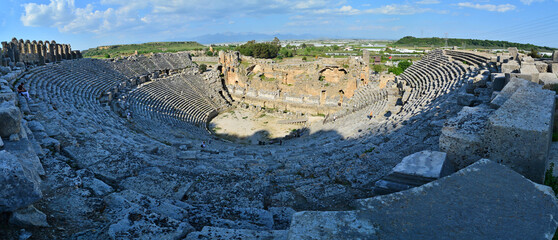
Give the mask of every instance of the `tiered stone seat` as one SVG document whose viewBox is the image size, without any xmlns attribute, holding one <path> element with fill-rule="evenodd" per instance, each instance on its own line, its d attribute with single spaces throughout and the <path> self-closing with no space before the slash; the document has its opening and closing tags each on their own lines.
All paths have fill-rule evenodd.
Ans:
<svg viewBox="0 0 558 240">
<path fill-rule="evenodd" d="M 465 62 L 472 65 L 477 66 L 481 66 L 489 61 L 490 61 L 490 57 L 484 56 L 478 53 L 475 53 L 467 51 L 447 50 L 445 50 L 445 54 L 449 56 L 458 61 Z"/>
<path fill-rule="evenodd" d="M 42 100 L 59 102 L 65 105 L 70 105 L 85 110 L 90 109 L 101 108 L 99 97 L 105 92 L 113 88 L 122 82 L 126 80 L 125 76 L 108 68 L 109 66 L 97 60 L 87 59 L 81 59 L 72 61 L 65 61 L 59 64 L 53 65 L 49 65 L 37 68 L 27 74 L 28 84 L 31 94 Z"/>
<path fill-rule="evenodd" d="M 406 113 L 415 114 L 423 110 L 429 104 L 444 94 L 458 87 L 468 70 L 460 63 L 454 62 L 440 50 L 436 50 L 431 53 L 405 70 L 405 72 L 399 76 L 410 88 L 411 92 L 407 101 L 401 110 L 403 115 Z"/>
<path fill-rule="evenodd" d="M 135 116 L 145 119 L 150 119 L 175 123 L 188 123 L 200 127 L 204 127 L 211 115 L 223 106 L 210 100 L 204 93 L 209 91 L 203 88 L 205 86 L 197 76 L 185 74 L 176 74 L 171 76 L 153 81 L 143 85 L 130 92 L 128 96 L 128 103 Z"/>
<path fill-rule="evenodd" d="M 349 101 L 349 102 L 345 104 L 343 109 L 336 113 L 328 117 L 324 122 L 330 122 L 336 119 L 344 117 L 352 113 L 366 108 L 375 113 L 383 112 L 383 110 L 386 106 L 388 99 L 388 93 L 387 89 L 378 89 L 377 85 L 369 84 L 359 89 Z"/>
</svg>

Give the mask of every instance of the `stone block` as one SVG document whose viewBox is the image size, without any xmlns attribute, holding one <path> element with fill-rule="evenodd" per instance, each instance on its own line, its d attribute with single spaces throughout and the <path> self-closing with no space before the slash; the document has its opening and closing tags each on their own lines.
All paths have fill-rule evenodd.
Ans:
<svg viewBox="0 0 558 240">
<path fill-rule="evenodd" d="M 482 139 L 488 117 L 493 111 L 493 110 L 482 105 L 475 107 L 463 107 L 456 117 L 447 120 L 442 129 L 442 132 L 439 139 L 439 146 L 440 150 L 447 153 L 447 158 L 457 169 L 461 169 L 471 164 L 480 159 L 484 156 L 484 148 Z"/>
<path fill-rule="evenodd" d="M 377 236 L 378 226 L 374 226 L 373 217 L 370 213 L 364 211 L 342 211 L 314 212 L 307 211 L 303 212 L 298 212 L 293 215 L 291 226 L 288 233 L 288 239 L 360 239 L 368 239 L 372 240 L 381 239 Z"/>
<path fill-rule="evenodd" d="M 9 153 L 5 149 L 0 152 L 0 212 L 13 211 L 27 206 L 42 198 L 42 194 L 40 190 L 40 179 L 38 173 L 24 165 L 17 159 L 17 157 Z"/>
<path fill-rule="evenodd" d="M 529 87 L 527 86 L 533 87 L 537 87 L 539 86 L 535 83 L 522 79 L 516 78 L 512 78 L 498 94 L 496 97 L 494 97 L 490 103 L 490 106 L 495 109 L 499 108 L 502 104 L 503 104 L 520 88 Z"/>
<path fill-rule="evenodd" d="M 543 84 L 543 88 L 552 90 L 557 89 L 558 89 L 558 75 L 554 73 L 541 73 L 540 72 L 539 77 L 540 84 Z"/>
<path fill-rule="evenodd" d="M 506 73 L 506 82 L 508 82 L 513 78 L 521 78 L 535 83 L 539 83 L 539 74 L 538 72 L 536 73 L 529 74 L 513 73 Z"/>
<path fill-rule="evenodd" d="M 506 84 L 506 78 L 505 74 L 493 74 L 492 76 L 491 74 L 492 82 L 492 89 L 495 91 L 499 91 L 503 89 L 503 88 Z"/>
<path fill-rule="evenodd" d="M 548 72 L 549 64 L 548 64 L 544 62 L 538 62 L 540 61 L 536 62 L 535 61 L 535 66 L 537 69 L 539 73 L 544 73 Z"/>
<path fill-rule="evenodd" d="M 448 175 L 454 172 L 453 164 L 448 160 L 447 162 L 446 153 L 434 151 L 425 150 L 405 157 L 400 163 L 395 166 L 389 174 L 375 183 L 374 193 L 379 195 L 392 193 L 405 190 L 422 185 Z"/>
<path fill-rule="evenodd" d="M 531 64 L 522 64 L 520 69 L 520 73 L 523 74 L 530 74 L 539 73 L 539 71 L 535 65 L 536 64 L 529 63 Z"/>
<path fill-rule="evenodd" d="M 409 175 L 422 177 L 426 178 L 437 179 L 448 175 L 454 172 L 453 167 L 450 163 L 446 161 L 446 153 L 434 151 L 424 150 L 425 151 L 418 152 L 405 157 L 402 161 L 393 168 L 393 172 Z"/>
<path fill-rule="evenodd" d="M 25 208 L 15 211 L 12 215 L 9 220 L 10 224 L 12 224 L 23 227 L 49 227 L 50 225 L 48 224 L 46 215 L 31 205 Z"/>
<path fill-rule="evenodd" d="M 552 129 L 554 116 L 555 100 L 555 93 L 548 90 L 544 90 L 540 87 L 527 87 L 518 89 L 503 105 L 490 116 L 488 125 L 485 132 L 484 143 L 486 146 L 487 155 L 490 159 L 508 166 L 533 181 L 540 183 L 543 181 L 548 154 L 552 136 Z"/>
<path fill-rule="evenodd" d="M 438 180 L 410 190 L 361 200 L 357 200 L 357 211 L 337 211 L 317 212 L 305 211 L 294 214 L 288 235 L 288 239 L 547 239 L 552 237 L 558 225 L 554 218 L 558 213 L 558 201 L 549 187 L 532 182 L 507 167 L 485 159 L 483 159 L 456 173 Z"/>
<path fill-rule="evenodd" d="M 21 129 L 21 122 L 22 118 L 21 113 L 17 107 L 11 102 L 5 102 L 0 105 L 0 137 L 9 137 L 10 135 L 19 133 Z"/>
<path fill-rule="evenodd" d="M 457 94 L 457 104 L 463 106 L 473 106 L 476 100 L 476 99 L 475 95 L 468 93 L 464 92 Z"/>
<path fill-rule="evenodd" d="M 518 49 L 515 47 L 511 47 L 507 49 L 509 50 L 508 51 L 512 59 L 518 59 Z"/>
<path fill-rule="evenodd" d="M 554 50 L 552 60 L 553 58 L 553 62 L 558 62 L 558 50 Z"/>
<path fill-rule="evenodd" d="M 501 67 L 501 72 L 504 73 L 511 73 L 519 71 L 520 67 L 520 66 L 517 62 L 513 61 L 510 61 L 510 62 L 502 64 Z"/>
<path fill-rule="evenodd" d="M 550 64 L 549 65 L 549 72 L 551 72 L 557 74 L 558 74 L 558 63 L 552 63 Z"/>
</svg>

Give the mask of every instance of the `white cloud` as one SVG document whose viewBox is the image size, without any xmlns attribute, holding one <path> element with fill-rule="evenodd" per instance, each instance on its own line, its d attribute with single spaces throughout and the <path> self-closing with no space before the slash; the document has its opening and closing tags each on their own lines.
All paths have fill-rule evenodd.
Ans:
<svg viewBox="0 0 558 240">
<path fill-rule="evenodd" d="M 546 0 L 520 0 L 523 4 L 528 5 L 529 5 L 535 2 L 543 2 Z"/>
<path fill-rule="evenodd" d="M 511 4 L 503 4 L 499 5 L 487 4 L 476 4 L 469 2 L 461 2 L 463 3 L 458 3 L 457 6 L 461 7 L 474 8 L 474 9 L 490 11 L 495 12 L 504 12 L 511 11 L 516 9 L 516 6 Z"/>
<path fill-rule="evenodd" d="M 319 9 L 312 12 L 315 14 L 330 14 L 351 15 L 372 14 L 395 15 L 410 15 L 428 12 L 435 12 L 431 9 L 427 8 L 421 8 L 416 6 L 410 5 L 393 4 L 389 5 L 386 5 L 376 8 L 363 9 L 363 10 L 353 8 L 352 6 L 343 6 L 339 8 L 335 9 L 329 9 L 327 8 L 323 9 Z M 442 11 L 437 13 L 443 13 Z"/>
<path fill-rule="evenodd" d="M 361 12 L 357 9 L 355 9 L 350 6 L 342 6 L 339 10 L 340 13 L 350 15 L 355 15 L 360 13 Z"/>
<path fill-rule="evenodd" d="M 366 13 L 375 14 L 396 15 L 410 15 L 428 12 L 432 11 L 432 9 L 426 8 L 420 8 L 412 5 L 390 4 L 392 5 L 386 5 L 378 8 L 368 9 L 363 11 Z"/>
<path fill-rule="evenodd" d="M 57 27 L 62 32 L 70 32 L 74 33 L 87 32 L 91 32 L 95 33 L 117 31 L 122 28 L 131 26 L 138 23 L 139 21 L 146 22 L 147 18 L 138 19 L 130 14 L 128 8 L 120 8 L 118 9 L 108 8 L 102 11 L 98 10 L 94 10 L 92 5 L 88 4 L 85 8 L 76 8 L 73 0 L 50 0 L 49 5 L 43 4 L 28 3 L 23 5 L 25 12 L 20 18 L 24 26 L 42 27 Z"/>
<path fill-rule="evenodd" d="M 64 24 L 72 20 L 74 17 L 72 13 L 75 9 L 75 5 L 73 0 L 51 0 L 49 5 L 42 4 L 30 3 L 23 5 L 25 10 L 26 14 L 21 16 L 21 20 L 25 26 L 34 26 L 55 25 L 59 25 Z"/>
<path fill-rule="evenodd" d="M 24 26 L 43 27 L 56 27 L 60 32 L 77 33 L 93 33 L 99 35 L 109 35 L 122 36 L 126 34 L 132 34 L 136 36 L 143 36 L 147 31 L 150 35 L 165 34 L 174 35 L 186 33 L 192 34 L 192 26 L 202 30 L 207 29 L 202 25 L 210 22 L 229 23 L 235 23 L 230 19 L 254 18 L 285 14 L 290 15 L 291 22 L 286 24 L 323 24 L 335 22 L 335 17 L 346 15 L 361 15 L 368 14 L 391 15 L 407 15 L 437 11 L 427 8 L 422 8 L 415 4 L 392 4 L 375 7 L 371 4 L 360 5 L 355 8 L 344 0 L 216 0 L 210 2 L 202 0 L 92 0 L 93 2 L 83 7 L 77 7 L 74 0 L 50 0 L 49 3 L 26 3 L 22 5 L 24 9 L 20 19 Z M 421 2 L 433 3 L 439 0 L 422 0 Z"/>
<path fill-rule="evenodd" d="M 423 0 L 421 1 L 415 2 L 418 4 L 422 4 L 426 5 L 431 4 L 438 4 L 441 2 L 437 0 Z"/>
</svg>

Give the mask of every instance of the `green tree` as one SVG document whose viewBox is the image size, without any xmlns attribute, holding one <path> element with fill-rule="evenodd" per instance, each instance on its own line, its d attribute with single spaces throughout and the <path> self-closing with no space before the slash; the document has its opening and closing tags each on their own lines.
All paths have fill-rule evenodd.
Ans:
<svg viewBox="0 0 558 240">
<path fill-rule="evenodd" d="M 209 56 L 213 56 L 213 52 L 212 52 L 208 50 L 207 52 L 206 50 L 206 55 Z"/>
<path fill-rule="evenodd" d="M 404 72 L 403 71 L 400 67 L 391 66 L 393 67 L 390 67 L 388 68 L 388 72 L 392 73 L 396 75 L 399 75 Z"/>
<path fill-rule="evenodd" d="M 303 56 L 302 59 L 302 61 L 307 61 L 307 57 L 305 56 Z"/>
<path fill-rule="evenodd" d="M 201 64 L 200 63 L 199 68 L 200 73 L 202 73 L 206 71 L 207 69 L 207 65 L 205 64 Z"/>
<path fill-rule="evenodd" d="M 373 66 L 374 71 L 378 73 L 383 72 L 385 68 L 384 69 L 384 65 L 378 64 Z"/>
<path fill-rule="evenodd" d="M 243 55 L 248 56 L 252 56 L 258 58 L 273 58 L 277 57 L 280 49 L 280 46 L 275 45 L 271 43 L 257 43 L 253 40 L 248 42 L 247 43 L 237 47 L 236 50 L 240 52 Z"/>
<path fill-rule="evenodd" d="M 406 69 L 412 65 L 413 64 L 409 61 L 407 60 L 403 60 L 398 63 L 398 67 L 400 68 L 402 72 L 406 70 Z"/>
<path fill-rule="evenodd" d="M 535 48 L 532 48 L 530 53 L 528 55 L 532 57 L 533 58 L 540 58 L 542 57 Z"/>
<path fill-rule="evenodd" d="M 279 47 L 281 46 L 280 40 L 276 37 L 275 36 L 271 43 L 272 44 Z"/>
</svg>

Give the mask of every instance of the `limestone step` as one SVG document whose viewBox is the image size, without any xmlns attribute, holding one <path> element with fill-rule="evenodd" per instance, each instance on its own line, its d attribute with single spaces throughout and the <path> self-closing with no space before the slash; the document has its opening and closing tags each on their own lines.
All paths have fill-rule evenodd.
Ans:
<svg viewBox="0 0 558 240">
<path fill-rule="evenodd" d="M 263 231 L 243 229 L 232 229 L 212 227 L 207 226 L 202 229 L 202 231 L 190 233 L 185 239 L 188 240 L 217 239 L 249 239 L 272 240 L 287 240 L 287 230 L 275 230 Z"/>
</svg>

